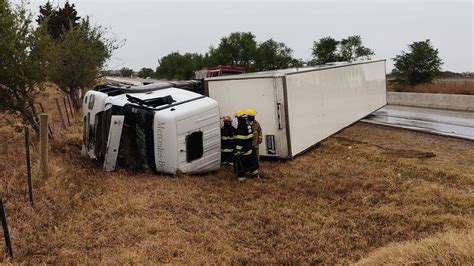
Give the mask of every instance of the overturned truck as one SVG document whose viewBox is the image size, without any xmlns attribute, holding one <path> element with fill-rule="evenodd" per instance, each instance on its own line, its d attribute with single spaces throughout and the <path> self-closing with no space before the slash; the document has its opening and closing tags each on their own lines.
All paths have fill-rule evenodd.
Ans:
<svg viewBox="0 0 474 266">
<path fill-rule="evenodd" d="M 177 84 L 163 83 L 138 86 L 128 86 L 107 84 L 98 86 L 86 93 L 83 102 L 84 125 L 82 154 L 92 159 L 102 162 L 104 170 L 111 171 L 118 166 L 133 169 L 149 169 L 164 173 L 176 174 L 181 173 L 203 173 L 216 170 L 220 167 L 220 125 L 218 105 L 216 101 L 205 96 L 186 90 L 174 87 Z"/>
<path fill-rule="evenodd" d="M 263 141 L 259 150 L 261 156 L 273 158 L 292 159 L 296 156 L 306 151 L 321 141 L 386 105 L 386 83 L 385 60 L 358 62 L 341 62 L 311 67 L 286 69 L 242 74 L 238 75 L 214 77 L 205 79 L 205 94 L 218 102 L 221 116 L 233 114 L 235 110 L 251 108 L 257 110 L 257 119 L 262 127 Z"/>
</svg>

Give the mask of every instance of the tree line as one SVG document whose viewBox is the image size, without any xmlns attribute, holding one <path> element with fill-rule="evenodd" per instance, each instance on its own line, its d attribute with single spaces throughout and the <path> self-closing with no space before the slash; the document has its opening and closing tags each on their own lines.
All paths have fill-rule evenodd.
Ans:
<svg viewBox="0 0 474 266">
<path fill-rule="evenodd" d="M 293 58 L 293 50 L 284 43 L 272 39 L 259 43 L 255 39 L 255 35 L 250 32 L 234 32 L 221 39 L 219 44 L 215 49 L 212 45 L 206 54 L 173 52 L 161 58 L 155 71 L 150 68 L 143 68 L 138 72 L 138 76 L 144 78 L 151 77 L 161 79 L 173 79 L 184 80 L 193 78 L 194 71 L 204 68 L 222 65 L 242 66 L 246 68 L 247 72 L 263 71 L 296 67 L 321 65 L 331 62 L 369 60 L 375 54 L 374 50 L 364 46 L 361 36 L 354 35 L 338 40 L 329 36 L 321 38 L 313 43 L 312 50 L 312 57 L 309 61 Z M 429 39 L 422 41 L 414 42 L 408 46 L 408 52 L 404 51 L 393 59 L 394 63 L 394 69 L 392 74 L 396 77 L 396 82 L 401 84 L 414 85 L 425 82 L 430 82 L 436 77 L 441 75 L 441 67 L 443 63 L 439 56 L 438 50 L 434 48 Z M 120 72 L 122 76 L 130 76 L 133 71 L 127 68 L 122 68 Z"/>
<path fill-rule="evenodd" d="M 339 41 L 330 37 L 326 37 L 314 42 L 312 49 L 312 60 L 306 61 L 293 57 L 293 50 L 284 43 L 270 39 L 263 42 L 257 42 L 256 37 L 252 32 L 233 32 L 221 39 L 217 47 L 210 46 L 209 51 L 203 54 L 197 53 L 186 53 L 172 52 L 159 59 L 159 65 L 154 72 L 152 68 L 143 68 L 138 72 L 138 76 L 144 78 L 149 77 L 153 77 L 161 79 L 189 79 L 193 77 L 194 71 L 209 67 L 214 67 L 220 65 L 228 65 L 245 67 L 247 72 L 251 72 L 271 70 L 322 64 L 339 61 L 354 61 L 364 59 L 369 59 L 374 55 L 374 51 L 364 46 L 361 37 L 357 35 L 350 36 Z M 131 73 L 129 68 L 122 68 L 120 72 L 122 76 L 130 76 Z"/>
</svg>

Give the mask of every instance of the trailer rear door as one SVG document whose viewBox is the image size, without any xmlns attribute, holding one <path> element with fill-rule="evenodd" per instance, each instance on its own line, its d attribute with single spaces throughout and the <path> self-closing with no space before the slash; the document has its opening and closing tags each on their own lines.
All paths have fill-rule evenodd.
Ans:
<svg viewBox="0 0 474 266">
<path fill-rule="evenodd" d="M 256 110 L 257 114 L 256 118 L 262 127 L 263 138 L 263 142 L 260 146 L 260 155 L 264 156 L 285 158 L 289 157 L 287 143 L 285 106 L 283 90 L 283 82 L 281 77 L 258 77 L 260 78 L 242 79 L 233 79 L 211 80 L 207 80 L 207 91 L 209 96 L 218 102 L 219 106 L 220 116 L 229 115 L 233 117 L 237 110 L 246 110 L 250 108 Z M 236 126 L 236 120 L 233 125 Z"/>
</svg>

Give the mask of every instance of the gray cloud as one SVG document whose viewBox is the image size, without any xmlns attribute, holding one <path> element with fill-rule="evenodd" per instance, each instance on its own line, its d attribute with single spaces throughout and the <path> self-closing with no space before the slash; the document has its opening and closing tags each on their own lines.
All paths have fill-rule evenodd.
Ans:
<svg viewBox="0 0 474 266">
<path fill-rule="evenodd" d="M 366 45 L 375 50 L 377 59 L 383 58 L 390 59 L 403 50 L 413 41 L 428 39 L 438 48 L 445 63 L 443 69 L 455 71 L 473 71 L 474 52 L 473 31 L 473 5 L 472 1 L 420 2 L 389 2 L 385 1 L 373 2 L 350 1 L 346 2 L 272 2 L 268 1 L 252 2 L 222 1 L 217 2 L 187 1 L 166 2 L 158 1 L 72 1 L 78 8 L 80 15 L 88 14 L 93 22 L 109 27 L 119 38 L 127 39 L 125 46 L 116 52 L 109 64 L 110 68 L 130 67 L 138 70 L 142 67 L 157 67 L 157 59 L 172 51 L 205 53 L 210 45 L 218 46 L 220 38 L 234 31 L 252 31 L 260 42 L 270 38 L 284 42 L 293 49 L 296 57 L 306 59 L 311 58 L 311 47 L 314 40 L 326 36 L 341 38 L 354 34 L 361 35 Z M 44 1 L 33 0 L 30 7 L 36 11 Z M 392 60 L 387 60 L 387 72 L 392 69 Z"/>
</svg>

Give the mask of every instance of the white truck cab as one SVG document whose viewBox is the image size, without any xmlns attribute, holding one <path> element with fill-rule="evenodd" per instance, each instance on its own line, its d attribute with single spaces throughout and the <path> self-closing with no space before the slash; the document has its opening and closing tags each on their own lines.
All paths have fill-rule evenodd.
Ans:
<svg viewBox="0 0 474 266">
<path fill-rule="evenodd" d="M 150 84 L 150 85 L 126 87 L 117 85 L 107 85 L 99 86 L 85 94 L 83 105 L 84 132 L 82 153 L 89 158 L 103 162 L 103 168 L 107 171 L 113 170 L 118 166 L 135 169 L 150 169 L 159 172 L 172 174 L 185 173 L 204 173 L 217 170 L 220 166 L 220 121 L 218 105 L 216 101 L 205 96 L 190 91 L 168 86 L 161 84 Z"/>
</svg>

